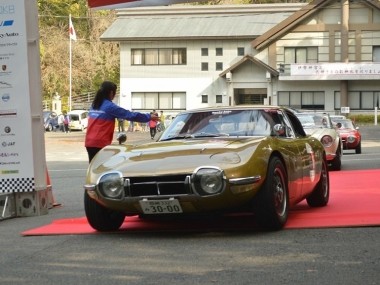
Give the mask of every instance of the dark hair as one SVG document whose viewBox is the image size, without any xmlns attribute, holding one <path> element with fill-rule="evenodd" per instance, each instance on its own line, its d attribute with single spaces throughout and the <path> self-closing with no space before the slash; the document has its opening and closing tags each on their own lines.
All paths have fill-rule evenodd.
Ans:
<svg viewBox="0 0 380 285">
<path fill-rule="evenodd" d="M 96 94 L 92 104 L 92 108 L 95 109 L 99 109 L 101 105 L 105 99 L 109 99 L 109 95 L 111 91 L 116 94 L 117 86 L 115 83 L 108 81 L 104 81 L 101 85 L 99 89 Z"/>
</svg>

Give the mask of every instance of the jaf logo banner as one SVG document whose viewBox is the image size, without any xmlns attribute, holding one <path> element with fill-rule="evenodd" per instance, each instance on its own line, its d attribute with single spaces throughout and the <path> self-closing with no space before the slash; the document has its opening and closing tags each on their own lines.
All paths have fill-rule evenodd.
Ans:
<svg viewBox="0 0 380 285">
<path fill-rule="evenodd" d="M 28 44 L 25 11 L 25 0 L 0 0 L 0 114 L 0 193 L 9 192 L 27 192 L 34 191 L 34 161 L 32 144 L 28 138 L 32 138 L 30 99 L 30 84 L 28 70 L 29 66 L 28 61 Z M 19 181 L 27 181 L 27 183 L 22 183 Z"/>
</svg>

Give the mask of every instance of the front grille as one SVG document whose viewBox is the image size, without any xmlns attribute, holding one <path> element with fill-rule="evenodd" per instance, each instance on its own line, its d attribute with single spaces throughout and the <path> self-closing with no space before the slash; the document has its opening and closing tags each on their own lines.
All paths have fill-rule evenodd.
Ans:
<svg viewBox="0 0 380 285">
<path fill-rule="evenodd" d="M 186 195 L 191 194 L 190 175 L 167 175 L 169 176 L 147 177 L 129 177 L 125 178 L 125 186 L 124 188 L 126 197 L 157 196 L 163 196 Z"/>
</svg>

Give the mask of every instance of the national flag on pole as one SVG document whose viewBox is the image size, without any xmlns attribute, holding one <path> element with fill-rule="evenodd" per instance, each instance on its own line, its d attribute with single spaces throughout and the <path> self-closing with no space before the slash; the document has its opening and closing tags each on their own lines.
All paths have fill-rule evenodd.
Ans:
<svg viewBox="0 0 380 285">
<path fill-rule="evenodd" d="M 203 1 L 195 0 L 159 0 L 161 1 L 153 0 L 88 0 L 88 5 L 90 8 L 101 9 L 111 9 L 130 8 L 134 7 L 153 6 L 164 6 L 173 4 L 184 3 L 197 2 L 201 2 Z"/>
<path fill-rule="evenodd" d="M 72 40 L 76 41 L 77 39 L 75 30 L 71 19 L 71 14 L 69 17 L 69 30 L 70 40 Z"/>
</svg>

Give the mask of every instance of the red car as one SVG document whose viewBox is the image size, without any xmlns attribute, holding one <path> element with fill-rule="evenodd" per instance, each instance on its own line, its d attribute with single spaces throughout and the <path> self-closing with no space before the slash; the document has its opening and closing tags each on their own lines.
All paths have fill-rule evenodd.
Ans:
<svg viewBox="0 0 380 285">
<path fill-rule="evenodd" d="M 355 124 L 349 119 L 335 119 L 334 122 L 336 124 L 336 128 L 342 140 L 343 148 L 345 150 L 355 150 L 356 154 L 360 154 L 361 152 L 361 135 L 359 131 L 359 127 L 355 126 Z"/>
</svg>

